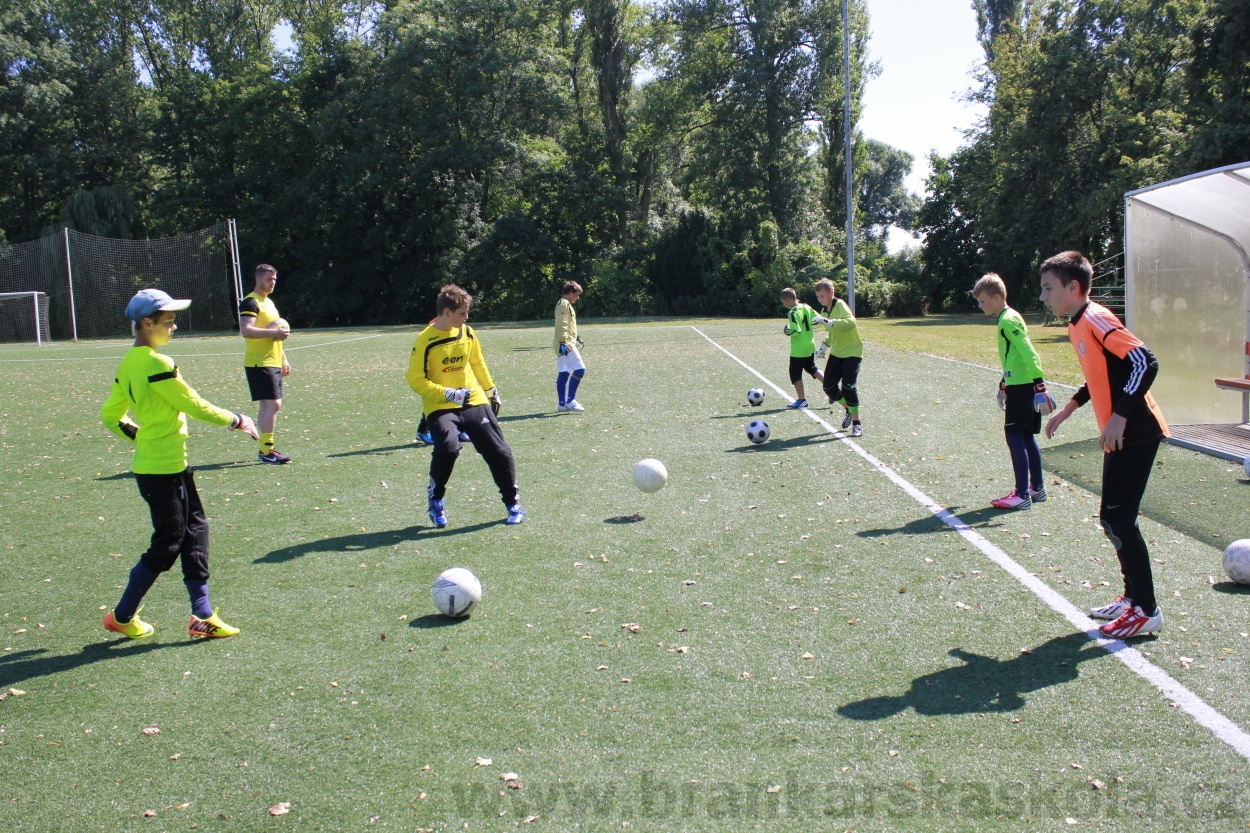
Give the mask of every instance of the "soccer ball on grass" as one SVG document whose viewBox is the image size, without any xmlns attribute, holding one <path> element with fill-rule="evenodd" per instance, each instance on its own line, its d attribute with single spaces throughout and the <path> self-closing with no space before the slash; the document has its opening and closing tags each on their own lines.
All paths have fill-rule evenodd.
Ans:
<svg viewBox="0 0 1250 833">
<path fill-rule="evenodd" d="M 656 459 L 648 458 L 640 461 L 635 465 L 633 472 L 633 479 L 636 486 L 644 493 L 653 493 L 658 491 L 666 485 L 668 476 L 666 468 L 663 463 Z"/>
<path fill-rule="evenodd" d="M 455 618 L 466 616 L 481 599 L 482 591 L 480 583 L 475 575 L 468 569 L 455 567 L 442 572 L 433 584 L 432 593 L 434 605 L 444 615 Z"/>
<path fill-rule="evenodd" d="M 1231 580 L 1239 584 L 1250 585 L 1250 539 L 1241 539 L 1231 543 L 1224 551 L 1223 560 L 1224 571 Z"/>
<path fill-rule="evenodd" d="M 759 406 L 764 402 L 765 394 L 763 390 L 759 388 L 752 388 L 747 393 L 747 400 L 749 405 L 754 406 Z"/>
<path fill-rule="evenodd" d="M 746 428 L 746 437 L 754 444 L 761 444 L 767 441 L 770 436 L 770 429 L 767 423 L 762 420 L 753 420 Z"/>
</svg>

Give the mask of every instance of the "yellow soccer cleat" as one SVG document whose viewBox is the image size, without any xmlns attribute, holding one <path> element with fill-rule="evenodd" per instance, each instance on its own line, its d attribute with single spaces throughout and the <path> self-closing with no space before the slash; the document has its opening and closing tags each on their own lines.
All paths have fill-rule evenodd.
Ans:
<svg viewBox="0 0 1250 833">
<path fill-rule="evenodd" d="M 150 636 L 155 632 L 153 626 L 141 620 L 138 615 L 138 609 L 130 621 L 121 624 L 116 620 L 114 612 L 110 610 L 103 619 L 104 626 L 107 630 L 122 634 L 130 638 L 142 638 Z"/>
<path fill-rule="evenodd" d="M 224 638 L 238 635 L 240 630 L 223 622 L 219 617 L 215 608 L 213 615 L 204 620 L 192 615 L 188 621 L 188 634 L 193 637 L 204 638 Z"/>
</svg>

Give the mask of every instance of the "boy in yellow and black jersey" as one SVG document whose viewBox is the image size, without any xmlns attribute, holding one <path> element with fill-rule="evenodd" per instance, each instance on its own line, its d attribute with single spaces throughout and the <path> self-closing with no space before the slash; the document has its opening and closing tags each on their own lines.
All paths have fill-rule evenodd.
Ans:
<svg viewBox="0 0 1250 833">
<path fill-rule="evenodd" d="M 283 379 L 290 374 L 291 368 L 284 351 L 284 342 L 290 335 L 289 325 L 280 316 L 270 296 L 276 286 L 277 270 L 271 265 L 262 263 L 254 269 L 255 289 L 242 299 L 239 306 L 240 333 L 245 340 L 245 372 L 253 401 L 258 402 L 257 422 L 259 433 L 258 459 L 262 464 L 280 465 L 290 462 L 290 457 L 275 450 L 274 443 L 277 416 L 283 404 Z"/>
<path fill-rule="evenodd" d="M 428 492 L 428 515 L 438 529 L 447 525 L 444 503 L 446 487 L 461 449 L 461 433 L 466 434 L 487 464 L 508 512 L 508 524 L 520 524 L 526 517 L 519 500 L 514 457 L 503 437 L 495 412 L 500 402 L 499 393 L 486 366 L 476 334 L 466 323 L 472 298 L 466 291 L 454 284 L 441 288 L 437 301 L 437 318 L 419 334 L 413 348 L 406 376 L 411 388 L 422 397 L 424 414 L 433 445 Z"/>
<path fill-rule="evenodd" d="M 134 638 L 150 636 L 154 629 L 137 616 L 144 596 L 159 575 L 179 560 L 193 611 L 187 629 L 192 637 L 229 637 L 240 632 L 220 620 L 209 602 L 208 524 L 186 456 L 187 415 L 207 423 L 242 430 L 256 438 L 257 431 L 250 417 L 224 410 L 202 399 L 183 379 L 173 361 L 157 350 L 168 343 L 175 329 L 175 313 L 190 306 L 190 300 L 175 300 L 159 289 L 143 289 L 130 300 L 125 313 L 135 324 L 136 340 L 122 360 L 112 385 L 111 395 L 101 408 L 101 419 L 110 432 L 135 444 L 133 470 L 140 493 L 149 505 L 154 528 L 150 546 L 131 571 L 127 585 L 115 609 L 104 616 L 104 628 Z"/>
</svg>

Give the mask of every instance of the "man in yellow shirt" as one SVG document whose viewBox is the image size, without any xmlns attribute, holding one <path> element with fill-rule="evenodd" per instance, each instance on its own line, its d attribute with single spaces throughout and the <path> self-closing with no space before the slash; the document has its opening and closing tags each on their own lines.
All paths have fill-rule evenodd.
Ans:
<svg viewBox="0 0 1250 833">
<path fill-rule="evenodd" d="M 240 631 L 222 622 L 210 602 L 208 588 L 208 524 L 186 457 L 187 415 L 208 423 L 245 431 L 255 439 L 257 430 L 249 416 L 224 410 L 205 401 L 183 380 L 173 360 L 156 350 L 168 343 L 175 329 L 175 312 L 190 307 L 191 300 L 175 300 L 159 289 L 143 289 L 130 300 L 125 313 L 135 324 L 136 340 L 124 357 L 113 382 L 111 394 L 100 410 L 103 423 L 112 433 L 135 444 L 133 471 L 141 495 L 149 505 L 154 528 L 150 546 L 132 570 L 120 602 L 104 618 L 104 628 L 136 639 L 152 635 L 154 629 L 138 617 L 142 599 L 160 574 L 180 561 L 192 608 L 187 630 L 192 637 L 229 637 Z M 127 412 L 133 412 L 138 422 L 131 420 Z"/>
<path fill-rule="evenodd" d="M 259 430 L 259 445 L 258 458 L 261 463 L 279 465 L 289 462 L 290 457 L 273 449 L 277 415 L 282 406 L 283 379 L 292 371 L 284 353 L 283 342 L 290 336 L 290 329 L 269 298 L 276 284 L 277 270 L 270 264 L 259 264 L 254 271 L 255 289 L 241 300 L 239 309 L 240 333 L 246 341 L 245 368 L 252 400 L 259 402 L 256 422 Z"/>
<path fill-rule="evenodd" d="M 584 290 L 576 281 L 568 281 L 563 285 L 562 296 L 555 309 L 554 346 L 557 352 L 557 375 L 558 411 L 569 411 L 580 412 L 585 410 L 575 397 L 586 371 L 586 367 L 580 356 L 579 347 L 584 345 L 578 334 L 574 305 Z"/>
<path fill-rule="evenodd" d="M 466 291 L 455 285 L 446 285 L 441 289 L 436 302 L 437 318 L 418 335 L 412 351 L 406 377 L 412 389 L 422 397 L 424 413 L 434 446 L 430 467 L 430 483 L 428 489 L 428 516 L 438 529 L 447 525 L 444 501 L 446 487 L 461 449 L 460 433 L 466 434 L 487 464 L 508 512 L 507 524 L 519 524 L 526 518 L 519 499 L 514 456 L 503 435 L 491 403 L 499 404 L 499 394 L 486 366 L 476 334 L 466 323 L 472 298 Z"/>
</svg>

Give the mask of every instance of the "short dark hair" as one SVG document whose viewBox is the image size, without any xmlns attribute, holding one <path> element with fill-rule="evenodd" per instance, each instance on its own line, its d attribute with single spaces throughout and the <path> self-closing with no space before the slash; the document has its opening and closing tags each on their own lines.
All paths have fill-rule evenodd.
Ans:
<svg viewBox="0 0 1250 833">
<path fill-rule="evenodd" d="M 254 270 L 254 277 L 259 277 L 264 274 L 272 273 L 276 274 L 277 272 L 275 267 L 267 263 L 263 263 L 256 266 Z"/>
<path fill-rule="evenodd" d="M 797 301 L 797 292 L 791 287 L 785 287 L 780 292 L 780 297 L 784 299 L 788 299 Z"/>
<path fill-rule="evenodd" d="M 1038 274 L 1043 276 L 1047 273 L 1053 273 L 1065 288 L 1073 281 L 1077 282 L 1083 294 L 1088 294 L 1092 283 L 1093 275 L 1093 268 L 1089 260 L 1080 252 L 1073 250 L 1069 250 L 1050 257 L 1041 264 Z"/>
<path fill-rule="evenodd" d="M 449 284 L 441 287 L 436 304 L 436 310 L 439 315 L 445 310 L 457 310 L 462 306 L 472 302 L 472 296 L 464 289 L 454 284 Z"/>
<path fill-rule="evenodd" d="M 583 290 L 583 287 L 575 281 L 570 280 L 564 283 L 562 290 L 562 296 L 572 293 L 582 294 Z"/>
</svg>

